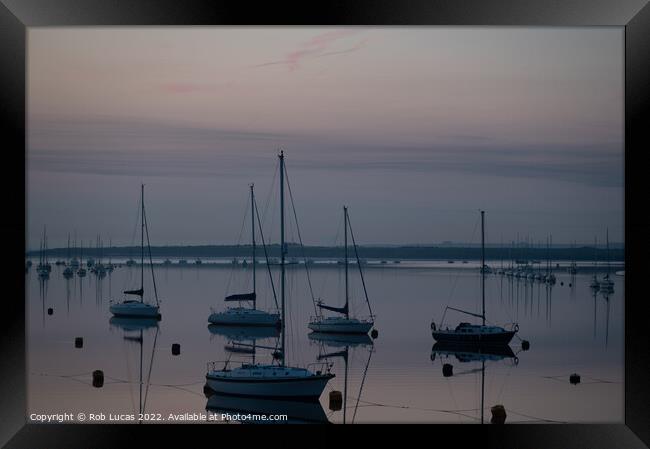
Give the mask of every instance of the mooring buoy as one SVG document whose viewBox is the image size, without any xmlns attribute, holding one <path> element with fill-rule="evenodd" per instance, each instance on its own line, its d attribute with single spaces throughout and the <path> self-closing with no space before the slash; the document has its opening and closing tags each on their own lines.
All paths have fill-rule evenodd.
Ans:
<svg viewBox="0 0 650 449">
<path fill-rule="evenodd" d="M 504 424 L 506 419 L 506 411 L 504 406 L 499 404 L 492 407 L 491 406 L 491 411 L 492 415 L 491 422 L 493 424 Z"/>
<path fill-rule="evenodd" d="M 332 411 L 338 411 L 342 409 L 342 404 L 343 400 L 341 391 L 331 391 L 329 395 L 329 409 Z"/>
<path fill-rule="evenodd" d="M 103 386 L 104 380 L 104 374 L 102 370 L 94 370 L 92 374 L 92 382 L 93 386 L 97 388 L 101 388 Z"/>
</svg>

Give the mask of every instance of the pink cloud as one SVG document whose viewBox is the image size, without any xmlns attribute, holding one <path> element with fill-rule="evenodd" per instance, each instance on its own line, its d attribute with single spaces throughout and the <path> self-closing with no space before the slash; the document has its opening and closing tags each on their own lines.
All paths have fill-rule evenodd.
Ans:
<svg viewBox="0 0 650 449">
<path fill-rule="evenodd" d="M 346 38 L 360 32 L 352 28 L 347 30 L 336 30 L 320 34 L 301 44 L 299 48 L 287 54 L 284 59 L 265 63 L 257 65 L 257 67 L 272 65 L 286 65 L 291 72 L 299 69 L 304 59 L 311 57 L 320 57 L 353 52 L 365 46 L 366 40 L 358 42 L 355 46 L 341 50 L 330 50 L 333 44 L 338 40 Z"/>
</svg>

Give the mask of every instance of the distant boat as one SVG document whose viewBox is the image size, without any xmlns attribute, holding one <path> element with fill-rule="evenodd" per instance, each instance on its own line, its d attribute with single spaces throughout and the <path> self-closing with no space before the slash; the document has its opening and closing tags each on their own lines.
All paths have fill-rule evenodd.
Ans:
<svg viewBox="0 0 650 449">
<path fill-rule="evenodd" d="M 109 310 L 113 315 L 123 317 L 156 318 L 160 319 L 159 304 L 151 255 L 151 249 L 149 243 L 149 237 L 144 204 L 144 183 L 141 187 L 141 281 L 140 288 L 135 290 L 126 290 L 122 293 L 126 295 L 131 295 L 139 297 L 139 300 L 125 299 L 121 301 L 111 302 Z M 147 235 L 147 246 L 149 251 L 149 255 L 154 291 L 155 305 L 144 302 L 144 240 L 145 230 Z"/>
<path fill-rule="evenodd" d="M 73 277 L 74 275 L 74 271 L 69 262 L 63 272 L 63 274 L 64 278 L 69 279 Z M 70 261 L 70 235 L 68 235 L 67 252 L 67 260 Z"/>
<path fill-rule="evenodd" d="M 202 264 L 202 260 L 200 259 L 196 259 L 195 262 L 196 265 L 200 265 Z"/>
<path fill-rule="evenodd" d="M 254 191 L 254 185 L 250 184 L 251 231 L 252 253 L 252 292 L 232 294 L 225 297 L 225 302 L 239 302 L 239 307 L 230 307 L 223 311 L 212 311 L 208 319 L 209 322 L 214 324 L 231 325 L 270 326 L 280 326 L 280 317 L 279 313 L 273 313 L 256 309 L 257 296 L 256 287 L 256 247 L 255 230 L 256 222 L 255 218 L 256 207 Z M 249 303 L 251 307 L 243 307 L 244 303 Z M 264 251 L 266 255 L 266 247 L 264 244 Z M 268 271 L 270 277 L 270 270 Z"/>
<path fill-rule="evenodd" d="M 349 224 L 348 210 L 345 205 L 343 208 L 344 220 L 344 254 L 345 290 L 345 304 L 341 307 L 337 307 L 326 305 L 320 300 L 316 303 L 317 309 L 317 315 L 313 317 L 308 325 L 310 329 L 316 332 L 348 333 L 359 334 L 364 334 L 368 333 L 374 324 L 374 320 L 363 278 L 363 271 L 360 264 L 357 264 L 364 289 L 364 293 L 369 312 L 369 318 L 361 319 L 350 316 L 349 305 L 349 278 L 348 274 L 349 270 L 348 255 L 348 228 L 352 229 Z M 325 316 L 319 311 L 328 310 L 339 314 L 341 316 Z M 358 260 L 357 246 L 352 233 L 354 251 Z"/>
<path fill-rule="evenodd" d="M 86 275 L 87 274 L 83 264 L 83 242 L 82 240 L 80 247 L 80 262 L 79 268 L 77 271 L 77 275 L 80 277 L 85 277 Z"/>
<path fill-rule="evenodd" d="M 162 263 L 165 265 L 171 265 L 172 263 L 173 262 L 169 259 L 167 259 Z"/>
<path fill-rule="evenodd" d="M 37 267 L 37 271 L 39 278 L 44 279 L 48 279 L 51 271 L 51 265 L 48 261 L 48 257 L 47 254 L 48 250 L 47 245 L 47 239 L 46 228 L 44 225 L 43 237 L 41 243 L 40 249 L 39 264 Z"/>
<path fill-rule="evenodd" d="M 432 337 L 438 342 L 451 343 L 458 343 L 487 345 L 492 344 L 508 344 L 518 330 L 518 325 L 514 324 L 512 330 L 507 330 L 498 326 L 489 326 L 485 324 L 485 271 L 481 270 L 482 315 L 477 314 L 454 308 L 447 306 L 447 309 L 453 310 L 482 319 L 482 325 L 474 325 L 466 322 L 462 322 L 454 329 L 438 329 L 434 321 L 431 322 Z M 481 211 L 481 265 L 485 267 L 485 250 L 484 227 L 484 211 Z"/>
<path fill-rule="evenodd" d="M 599 282 L 596 270 L 598 265 L 598 250 L 597 237 L 595 237 L 594 242 L 594 269 L 595 271 L 592 277 L 592 279 L 590 283 L 590 287 L 591 289 L 596 291 L 600 289 L 600 282 Z"/>
<path fill-rule="evenodd" d="M 556 278 L 552 271 L 552 262 L 550 256 L 550 249 L 552 245 L 552 237 L 551 235 L 550 240 L 547 241 L 547 258 L 548 256 L 547 265 L 547 273 L 544 279 L 547 284 L 554 285 L 556 282 Z"/>
<path fill-rule="evenodd" d="M 235 368 L 230 368 L 230 362 L 226 361 L 222 368 L 218 368 L 215 361 L 209 364 L 206 380 L 207 386 L 215 393 L 269 398 L 270 397 L 310 398 L 311 400 L 319 398 L 330 379 L 334 377 L 326 365 L 319 370 L 312 371 L 313 367 L 309 368 L 290 366 L 286 364 L 286 349 L 285 342 L 286 336 L 285 271 L 285 260 L 287 248 L 285 243 L 284 202 L 284 155 L 281 151 L 279 156 L 280 212 L 280 249 L 281 259 L 280 268 L 281 318 L 281 338 L 280 349 L 275 352 L 274 358 L 277 362 L 272 364 L 245 363 Z"/>
<path fill-rule="evenodd" d="M 608 291 L 612 291 L 614 287 L 614 281 L 610 277 L 610 254 L 609 249 L 608 228 L 606 232 L 607 264 L 607 270 L 606 274 L 603 278 L 599 283 L 600 290 L 603 291 L 603 290 Z"/>
</svg>

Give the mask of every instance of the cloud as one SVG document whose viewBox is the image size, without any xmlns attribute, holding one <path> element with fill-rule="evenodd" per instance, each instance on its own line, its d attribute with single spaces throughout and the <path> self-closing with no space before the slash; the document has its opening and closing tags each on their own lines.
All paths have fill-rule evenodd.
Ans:
<svg viewBox="0 0 650 449">
<path fill-rule="evenodd" d="M 350 47 L 337 50 L 330 50 L 337 41 L 344 39 L 358 33 L 358 30 L 349 29 L 345 30 L 338 30 L 332 31 L 318 35 L 308 41 L 303 43 L 296 49 L 288 53 L 283 59 L 264 63 L 253 66 L 260 67 L 275 65 L 284 65 L 288 67 L 289 71 L 294 71 L 299 69 L 305 59 L 323 57 L 351 53 L 357 51 L 366 45 L 367 39 L 362 40 Z"/>
</svg>

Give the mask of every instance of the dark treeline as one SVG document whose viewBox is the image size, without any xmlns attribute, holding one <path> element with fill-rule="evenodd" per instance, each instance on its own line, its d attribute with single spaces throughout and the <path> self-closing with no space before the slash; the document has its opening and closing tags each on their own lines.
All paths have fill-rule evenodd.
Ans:
<svg viewBox="0 0 650 449">
<path fill-rule="evenodd" d="M 370 246 L 362 246 L 358 248 L 360 258 L 369 259 L 412 259 L 435 260 L 479 260 L 481 255 L 481 248 L 471 247 L 402 246 L 391 247 Z M 486 250 L 486 259 L 493 260 L 503 259 L 505 263 L 514 259 L 543 261 L 548 258 L 556 260 L 565 260 L 586 261 L 607 259 L 607 249 L 589 247 L 563 248 L 528 248 L 490 247 Z M 151 247 L 152 257 L 189 258 L 220 257 L 250 257 L 252 253 L 250 245 L 205 245 L 201 246 L 159 246 Z M 345 255 L 342 247 L 308 246 L 302 247 L 290 243 L 288 250 L 288 257 L 331 258 L 341 258 Z M 140 254 L 140 247 L 110 247 L 99 250 L 95 248 L 84 248 L 83 257 L 130 257 L 137 258 Z M 54 248 L 47 251 L 48 257 L 63 258 L 67 257 L 68 252 L 67 248 Z M 610 261 L 624 261 L 624 249 L 616 248 L 609 251 Z M 269 257 L 280 257 L 279 244 L 266 246 Z M 31 251 L 26 254 L 31 257 L 38 257 L 39 251 Z M 262 249 L 257 247 L 257 257 L 263 258 L 264 254 Z M 354 250 L 349 248 L 349 256 L 354 259 Z"/>
</svg>

